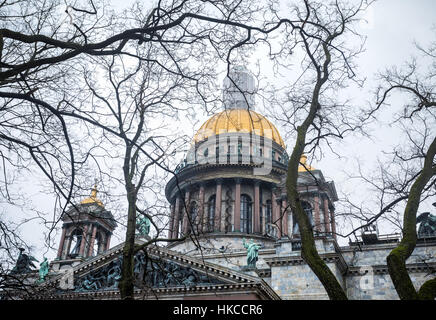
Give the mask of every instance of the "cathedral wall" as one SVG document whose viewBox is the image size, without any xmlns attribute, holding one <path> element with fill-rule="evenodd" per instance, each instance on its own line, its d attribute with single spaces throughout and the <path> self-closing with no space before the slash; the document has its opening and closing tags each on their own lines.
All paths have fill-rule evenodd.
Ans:
<svg viewBox="0 0 436 320">
<path fill-rule="evenodd" d="M 349 299 L 355 299 L 372 300 L 376 299 L 385 300 L 392 300 L 399 299 L 391 279 L 387 271 L 386 257 L 395 246 L 397 244 L 385 244 L 381 245 L 362 246 L 362 251 L 358 250 L 358 247 L 354 247 L 355 252 L 350 248 L 341 248 L 343 256 L 350 268 L 346 278 L 347 295 Z M 424 263 L 436 263 L 436 246 L 425 246 L 419 243 L 407 261 L 410 277 L 417 291 L 424 282 L 435 276 L 430 274 L 431 270 L 426 268 Z"/>
<path fill-rule="evenodd" d="M 285 300 L 293 299 L 298 300 L 321 300 L 328 299 L 328 296 L 322 284 L 307 264 L 303 264 L 299 265 L 291 265 L 273 266 L 271 269 L 271 279 L 270 286 Z M 329 263 L 327 264 L 333 273 L 341 275 L 337 267 L 334 263 Z"/>
<path fill-rule="evenodd" d="M 357 266 L 380 265 L 386 265 L 386 258 L 393 248 L 395 248 L 396 244 L 386 244 L 384 245 L 380 245 L 362 246 L 361 252 L 357 247 L 350 248 L 350 247 L 341 248 L 342 255 L 349 266 Z M 436 262 L 436 245 L 428 246 L 424 246 L 419 243 L 407 261 L 407 264 L 418 263 L 422 263 L 424 259 L 426 262 Z"/>
<path fill-rule="evenodd" d="M 243 184 L 241 184 L 241 195 L 244 194 L 245 194 L 249 195 L 253 202 L 254 198 L 254 194 L 253 185 Z"/>
<path fill-rule="evenodd" d="M 209 186 L 205 188 L 204 197 L 205 206 L 205 210 L 207 209 L 207 205 L 208 201 L 211 196 L 216 194 L 216 186 Z"/>
</svg>

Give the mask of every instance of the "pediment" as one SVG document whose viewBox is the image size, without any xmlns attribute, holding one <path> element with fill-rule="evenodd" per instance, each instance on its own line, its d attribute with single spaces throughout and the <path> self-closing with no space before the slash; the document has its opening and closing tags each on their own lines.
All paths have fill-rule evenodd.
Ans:
<svg viewBox="0 0 436 320">
<path fill-rule="evenodd" d="M 135 291 L 153 290 L 155 292 L 179 292 L 185 290 L 215 291 L 221 288 L 245 288 L 252 287 L 267 292 L 265 296 L 271 295 L 276 298 L 272 290 L 261 278 L 253 276 L 217 265 L 158 246 L 150 246 L 135 255 L 134 263 Z M 72 278 L 68 281 L 70 286 L 62 285 L 68 275 L 63 275 L 51 280 L 57 283 L 57 294 L 79 295 L 88 294 L 99 295 L 111 292 L 118 292 L 118 284 L 121 273 L 123 243 L 100 255 L 88 260 L 73 268 L 70 273 Z"/>
</svg>

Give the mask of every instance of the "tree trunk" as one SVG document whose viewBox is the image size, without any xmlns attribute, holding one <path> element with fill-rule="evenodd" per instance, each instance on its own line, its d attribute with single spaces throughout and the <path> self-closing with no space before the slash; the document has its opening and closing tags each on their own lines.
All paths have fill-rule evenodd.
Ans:
<svg viewBox="0 0 436 320">
<path fill-rule="evenodd" d="M 123 252 L 122 270 L 121 277 L 119 284 L 120 295 L 122 300 L 129 300 L 133 299 L 134 289 L 134 273 L 133 271 L 134 261 L 136 215 L 136 209 L 137 191 L 135 186 L 132 181 L 134 172 L 134 165 L 130 166 L 132 150 L 132 145 L 126 140 L 126 151 L 124 160 L 123 171 L 128 203 L 128 211 L 126 237 Z"/>
<path fill-rule="evenodd" d="M 398 246 L 390 252 L 387 258 L 387 262 L 389 273 L 400 299 L 413 300 L 421 298 L 414 286 L 406 269 L 406 261 L 415 249 L 417 239 L 416 228 L 416 217 L 420 202 L 422 192 L 426 185 L 436 172 L 436 168 L 433 168 L 433 162 L 436 152 L 436 137 L 431 144 L 426 155 L 423 169 L 418 177 L 411 187 L 407 203 L 404 214 L 403 229 L 403 237 Z M 423 285 L 422 298 L 429 296 L 429 289 L 435 286 L 426 283 Z"/>
<path fill-rule="evenodd" d="M 298 171 L 299 161 L 303 152 L 304 148 L 305 135 L 306 131 L 303 127 L 299 127 L 298 132 L 297 141 L 289 161 L 288 166 L 287 181 L 286 181 L 288 197 L 290 201 L 292 211 L 297 220 L 299 226 L 302 243 L 302 257 L 321 282 L 323 285 L 330 299 L 335 300 L 347 300 L 347 296 L 335 276 L 319 255 L 316 249 L 313 233 L 312 226 L 301 204 L 297 188 Z"/>
<path fill-rule="evenodd" d="M 119 287 L 121 299 L 128 300 L 133 299 L 134 287 L 134 277 L 133 268 L 134 260 L 135 238 L 136 216 L 136 195 L 134 186 L 127 195 L 129 204 L 128 207 L 128 218 L 126 234 L 126 238 L 123 250 L 123 255 L 122 268 L 121 279 L 119 283 Z"/>
</svg>

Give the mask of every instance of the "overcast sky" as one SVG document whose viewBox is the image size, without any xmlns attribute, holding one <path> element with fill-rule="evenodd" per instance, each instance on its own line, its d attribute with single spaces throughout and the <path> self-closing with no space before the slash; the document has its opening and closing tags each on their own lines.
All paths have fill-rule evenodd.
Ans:
<svg viewBox="0 0 436 320">
<path fill-rule="evenodd" d="M 359 57 L 360 74 L 368 77 L 366 91 L 362 91 L 351 93 L 363 99 L 371 99 L 369 92 L 376 85 L 374 81 L 376 73 L 391 65 L 400 65 L 411 56 L 417 53 L 413 43 L 415 41 L 425 46 L 432 40 L 436 40 L 435 31 L 431 29 L 436 23 L 436 0 L 380 0 L 374 4 L 367 14 L 368 24 L 362 23 L 362 32 L 367 36 L 366 51 Z M 359 192 L 359 188 L 349 182 L 344 173 L 344 169 L 355 167 L 355 156 L 365 163 L 368 169 L 375 165 L 375 161 L 383 150 L 389 150 L 397 141 L 395 131 L 387 126 L 378 126 L 374 132 L 375 139 L 371 140 L 364 139 L 345 141 L 341 148 L 341 152 L 344 157 L 340 162 L 334 155 L 327 154 L 325 158 L 318 162 L 311 164 L 316 168 L 322 170 L 326 178 L 335 181 L 338 191 L 350 191 Z M 34 255 L 40 260 L 45 251 L 42 233 L 43 228 L 36 221 L 27 223 L 22 229 L 23 238 L 34 246 Z M 28 192 L 30 199 L 42 208 L 50 208 L 45 196 L 40 194 L 39 188 L 34 185 L 23 186 L 23 192 Z M 127 7 L 134 1 L 130 0 L 112 0 L 113 5 L 117 8 Z M 199 115 L 199 125 L 209 117 L 205 115 Z M 56 253 L 54 251 L 47 254 L 49 259 L 53 259 Z M 285 141 L 288 146 L 288 153 L 294 141 Z M 197 128 L 191 128 L 187 131 L 194 132 Z M 340 244 L 346 244 L 346 240 L 340 240 Z M 118 242 L 114 239 L 112 246 Z"/>
</svg>

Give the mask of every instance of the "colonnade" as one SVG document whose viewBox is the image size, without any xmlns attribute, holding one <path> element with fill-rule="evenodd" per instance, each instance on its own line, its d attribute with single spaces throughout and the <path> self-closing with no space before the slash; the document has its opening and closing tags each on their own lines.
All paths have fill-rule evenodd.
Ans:
<svg viewBox="0 0 436 320">
<path fill-rule="evenodd" d="M 286 194 L 276 195 L 274 187 L 269 184 L 253 179 L 243 181 L 239 178 L 229 179 L 220 179 L 222 178 L 206 183 L 201 183 L 195 187 L 187 188 L 173 198 L 171 206 L 171 214 L 169 222 L 169 239 L 175 239 L 180 238 L 189 233 L 191 229 L 188 217 L 192 200 L 192 195 L 194 190 L 198 191 L 198 197 L 194 200 L 198 202 L 198 211 L 196 211 L 196 221 L 190 221 L 197 226 L 196 232 L 200 233 L 213 232 L 240 232 L 244 229 L 241 225 L 241 185 L 253 187 L 252 191 L 253 199 L 251 204 L 252 212 L 251 227 L 252 233 L 263 235 L 266 233 L 266 214 L 265 205 L 261 199 L 263 195 L 267 195 L 267 199 L 271 199 L 271 222 L 275 227 L 277 231 L 276 237 L 292 236 L 288 232 L 288 224 L 292 224 L 292 219 L 288 206 Z M 334 212 L 329 209 L 329 201 L 327 197 L 317 195 L 313 197 L 313 205 L 314 231 L 320 233 L 335 234 L 335 229 Z M 232 192 L 231 207 L 232 213 L 231 228 L 227 228 L 225 218 L 227 208 L 223 208 L 223 202 L 227 202 L 223 197 L 223 188 L 231 187 Z M 206 185 L 209 191 L 213 188 L 215 195 L 214 218 L 213 223 L 208 221 L 209 207 L 209 203 L 205 201 Z M 321 223 L 321 214 L 323 214 L 323 223 Z"/>
</svg>

